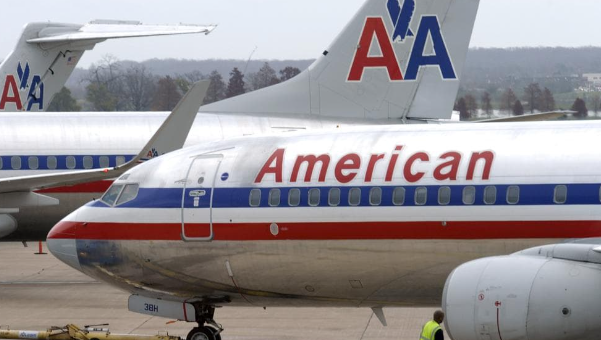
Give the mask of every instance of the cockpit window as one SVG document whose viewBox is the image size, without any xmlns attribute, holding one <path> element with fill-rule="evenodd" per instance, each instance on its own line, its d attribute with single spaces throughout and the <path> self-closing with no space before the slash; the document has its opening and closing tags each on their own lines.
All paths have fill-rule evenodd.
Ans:
<svg viewBox="0 0 601 340">
<path fill-rule="evenodd" d="M 138 193 L 139 188 L 138 184 L 126 184 L 124 188 L 116 204 L 116 205 L 120 205 L 126 203 L 135 199 Z"/>
<path fill-rule="evenodd" d="M 118 197 L 120 192 L 123 187 L 123 185 L 112 185 L 102 197 L 101 200 L 103 202 L 110 206 L 112 206 Z"/>
</svg>

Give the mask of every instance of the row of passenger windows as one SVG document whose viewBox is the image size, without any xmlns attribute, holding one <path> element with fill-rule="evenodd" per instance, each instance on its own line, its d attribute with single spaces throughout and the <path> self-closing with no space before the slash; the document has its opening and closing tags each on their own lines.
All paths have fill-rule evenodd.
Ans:
<svg viewBox="0 0 601 340">
<path fill-rule="evenodd" d="M 45 156 L 41 157 L 35 156 L 30 156 L 26 158 L 26 164 L 24 164 L 23 157 L 19 156 L 12 156 L 10 159 L 10 164 L 6 164 L 6 169 L 20 170 L 23 169 L 35 170 L 40 168 L 41 166 L 45 169 L 53 170 L 58 168 L 58 158 L 55 156 Z M 91 156 L 83 156 L 79 168 L 92 169 L 94 166 L 94 158 Z M 77 168 L 77 161 L 75 156 L 65 156 L 65 165 L 67 169 L 73 169 Z M 109 156 L 98 156 L 98 168 L 110 167 L 110 160 Z M 125 156 L 115 156 L 116 165 L 120 165 L 124 164 L 126 160 Z M 4 158 L 0 157 L 0 169 L 5 169 L 3 159 Z"/>
<path fill-rule="evenodd" d="M 496 186 L 486 186 L 483 192 L 482 203 L 489 205 L 497 204 L 498 196 Z M 462 203 L 465 205 L 472 205 L 476 203 L 476 187 L 472 186 L 467 186 L 462 189 Z M 510 186 L 507 188 L 505 200 L 507 204 L 515 205 L 519 203 L 520 197 L 520 186 Z M 413 199 L 415 205 L 423 205 L 427 204 L 428 198 L 428 187 L 416 187 Z M 443 186 L 438 189 L 438 205 L 447 205 L 451 203 L 451 187 Z M 406 189 L 402 187 L 395 187 L 392 193 L 392 204 L 399 206 L 405 204 Z M 559 204 L 564 204 L 567 200 L 567 187 L 564 185 L 557 185 L 554 190 L 554 203 Z M 349 206 L 357 206 L 361 204 L 361 188 L 351 188 L 348 192 L 347 198 Z M 309 206 L 319 206 L 321 198 L 321 189 L 317 188 L 308 189 L 307 202 Z M 382 201 L 382 188 L 374 187 L 369 190 L 369 204 L 373 206 L 381 205 Z M 292 207 L 299 206 L 301 201 L 301 193 L 300 189 L 294 188 L 289 190 L 287 199 L 288 205 Z M 268 196 L 268 202 L 269 206 L 276 207 L 281 205 L 282 196 L 280 189 L 270 189 Z M 338 188 L 332 188 L 328 190 L 328 205 L 333 206 L 338 206 L 341 202 L 341 190 Z M 261 205 L 261 189 L 252 189 L 250 193 L 249 204 L 252 207 L 257 207 Z"/>
</svg>

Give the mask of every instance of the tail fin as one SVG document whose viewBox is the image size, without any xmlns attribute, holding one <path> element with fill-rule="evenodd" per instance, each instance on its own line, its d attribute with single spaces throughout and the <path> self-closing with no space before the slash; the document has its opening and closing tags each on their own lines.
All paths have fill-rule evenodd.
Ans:
<svg viewBox="0 0 601 340">
<path fill-rule="evenodd" d="M 85 25 L 54 23 L 31 23 L 26 25 L 16 47 L 0 66 L 0 86 L 2 90 L 0 100 L 0 111 L 42 111 L 47 108 L 55 94 L 59 92 L 86 50 L 92 50 L 97 43 L 113 38 L 119 38 L 192 33 L 210 33 L 215 26 L 151 25 L 142 25 L 138 22 L 124 21 L 95 21 Z"/>
<path fill-rule="evenodd" d="M 332 44 L 307 70 L 287 82 L 202 107 L 200 111 L 219 113 L 232 112 L 266 114 L 309 114 L 336 117 L 386 119 L 422 118 L 447 119 L 451 117 L 453 104 L 456 97 L 478 6 L 480 0 L 368 0 Z"/>
</svg>

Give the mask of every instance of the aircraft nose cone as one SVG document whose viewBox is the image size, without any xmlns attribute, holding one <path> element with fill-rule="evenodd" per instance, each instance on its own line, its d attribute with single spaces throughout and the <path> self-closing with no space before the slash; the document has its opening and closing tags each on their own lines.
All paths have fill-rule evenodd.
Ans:
<svg viewBox="0 0 601 340">
<path fill-rule="evenodd" d="M 54 256 L 63 262 L 76 269 L 81 271 L 81 267 L 79 262 L 76 244 L 75 223 L 66 221 L 63 220 L 58 223 L 52 228 L 47 237 L 47 247 Z"/>
</svg>

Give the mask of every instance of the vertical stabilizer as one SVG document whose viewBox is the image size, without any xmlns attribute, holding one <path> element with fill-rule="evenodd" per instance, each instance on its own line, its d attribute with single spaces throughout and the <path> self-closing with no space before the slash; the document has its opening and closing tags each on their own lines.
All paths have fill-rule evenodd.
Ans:
<svg viewBox="0 0 601 340">
<path fill-rule="evenodd" d="M 46 110 L 54 95 L 59 92 L 76 66 L 85 51 L 93 49 L 96 44 L 107 39 L 118 38 L 194 33 L 210 33 L 215 26 L 175 25 L 142 25 L 138 22 L 126 21 L 96 21 L 85 25 L 54 23 L 48 22 L 27 24 L 15 48 L 0 66 L 0 86 L 1 90 L 0 105 L 0 111 L 8 112 L 21 111 L 42 111 Z"/>
<path fill-rule="evenodd" d="M 426 118 L 435 119 L 450 119 L 458 89 L 478 6 L 480 0 L 368 0 L 332 44 L 309 68 L 293 79 L 280 84 L 202 107 L 200 111 L 219 113 L 290 114 L 308 114 L 335 117 L 382 119 Z"/>
</svg>

